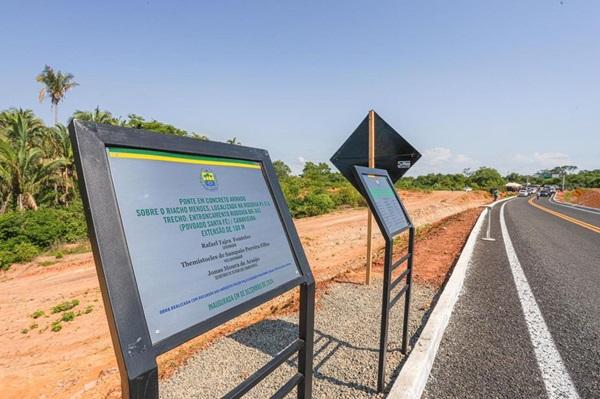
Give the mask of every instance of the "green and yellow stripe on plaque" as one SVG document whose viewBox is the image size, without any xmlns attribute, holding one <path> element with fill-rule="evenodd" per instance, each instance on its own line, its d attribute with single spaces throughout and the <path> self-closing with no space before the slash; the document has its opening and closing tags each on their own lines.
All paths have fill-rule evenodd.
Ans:
<svg viewBox="0 0 600 399">
<path fill-rule="evenodd" d="M 108 153 L 110 158 L 132 159 L 158 161 L 163 162 L 182 163 L 202 165 L 213 166 L 233 167 L 255 169 L 261 169 L 261 164 L 257 162 L 243 160 L 204 156 L 169 152 L 152 150 L 136 149 L 116 147 L 108 147 Z"/>
</svg>

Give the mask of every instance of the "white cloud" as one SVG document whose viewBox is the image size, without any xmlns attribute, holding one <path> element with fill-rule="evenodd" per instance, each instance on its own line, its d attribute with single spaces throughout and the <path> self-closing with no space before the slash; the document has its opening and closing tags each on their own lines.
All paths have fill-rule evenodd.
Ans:
<svg viewBox="0 0 600 399">
<path fill-rule="evenodd" d="M 436 165 L 444 163 L 448 161 L 452 156 L 452 152 L 449 148 L 441 147 L 434 147 L 436 148 L 427 149 L 423 152 L 422 161 L 431 165 Z"/>
<path fill-rule="evenodd" d="M 545 153 L 534 152 L 533 157 L 537 163 L 545 167 L 551 167 L 563 165 L 571 163 L 569 156 L 563 153 L 557 152 L 543 152 Z"/>
<path fill-rule="evenodd" d="M 302 173 L 302 171 L 307 160 L 305 157 L 301 156 L 297 156 L 296 158 L 292 160 L 289 164 L 292 174 L 298 174 Z"/>
<path fill-rule="evenodd" d="M 537 151 L 530 154 L 515 153 L 511 158 L 512 162 L 508 170 L 532 173 L 539 170 L 570 164 L 573 163 L 567 154 L 559 152 L 539 152 Z"/>
<path fill-rule="evenodd" d="M 475 161 L 471 158 L 463 154 L 457 154 L 455 158 L 456 162 L 462 164 L 473 164 L 474 162 Z"/>
<path fill-rule="evenodd" d="M 457 173 L 461 172 L 466 168 L 475 168 L 478 164 L 478 162 L 465 154 L 460 153 L 456 155 L 450 148 L 442 147 L 434 147 L 423 151 L 421 158 L 410 171 L 409 174 L 414 176 L 422 174 L 433 173 Z"/>
</svg>

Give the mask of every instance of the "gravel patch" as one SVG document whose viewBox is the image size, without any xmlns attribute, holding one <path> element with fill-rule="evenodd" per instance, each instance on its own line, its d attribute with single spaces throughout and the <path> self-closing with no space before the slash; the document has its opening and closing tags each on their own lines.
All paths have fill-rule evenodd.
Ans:
<svg viewBox="0 0 600 399">
<path fill-rule="evenodd" d="M 371 286 L 348 284 L 335 284 L 320 299 L 315 317 L 315 331 L 313 393 L 313 398 L 381 398 L 385 396 L 376 392 L 382 282 L 376 279 Z M 298 318 L 297 314 L 283 317 L 264 320 L 221 339 L 194 356 L 170 378 L 160 382 L 160 397 L 164 399 L 187 398 L 220 398 L 271 359 L 277 353 L 297 338 Z M 400 300 L 391 310 L 386 377 L 386 390 L 390 388 L 403 362 L 404 356 L 400 353 L 402 328 L 403 300 Z M 413 288 L 410 323 L 411 345 L 416 341 L 415 333 L 421 330 L 423 322 L 429 314 L 429 309 L 437 290 L 431 287 L 415 284 Z M 295 374 L 297 359 L 292 358 L 250 391 L 246 398 L 268 398 Z M 287 397 L 295 397 L 296 393 L 294 389 Z"/>
</svg>

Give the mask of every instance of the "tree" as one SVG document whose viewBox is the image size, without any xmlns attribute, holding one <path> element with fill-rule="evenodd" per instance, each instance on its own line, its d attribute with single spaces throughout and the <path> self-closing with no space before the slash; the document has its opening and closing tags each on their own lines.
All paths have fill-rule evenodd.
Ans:
<svg viewBox="0 0 600 399">
<path fill-rule="evenodd" d="M 76 110 L 73 115 L 71 119 L 75 119 L 79 120 L 105 124 L 118 125 L 123 122 L 118 118 L 113 117 L 112 113 L 108 111 L 104 110 L 100 110 L 99 105 L 92 111 L 86 111 Z"/>
<path fill-rule="evenodd" d="M 277 160 L 273 162 L 273 166 L 276 174 L 279 181 L 289 178 L 291 174 L 291 170 L 289 166 L 282 161 L 281 160 Z"/>
<path fill-rule="evenodd" d="M 326 163 L 322 162 L 317 164 L 309 161 L 305 163 L 303 170 L 302 175 L 305 178 L 316 180 L 328 180 L 331 176 L 332 173 L 330 168 Z"/>
<path fill-rule="evenodd" d="M 121 124 L 124 126 L 133 128 L 149 130 L 165 134 L 188 137 L 200 140 L 207 140 L 206 136 L 195 133 L 190 133 L 183 129 L 178 128 L 172 125 L 154 120 L 148 121 L 140 115 L 134 114 L 128 114 L 128 120 Z"/>
<path fill-rule="evenodd" d="M 52 128 L 48 129 L 43 149 L 45 152 L 45 158 L 50 159 L 59 159 L 63 160 L 62 165 L 57 168 L 56 172 L 53 176 L 49 176 L 48 181 L 52 185 L 52 189 L 48 193 L 51 198 L 53 203 L 57 205 L 64 205 L 68 206 L 76 195 L 75 185 L 76 179 L 76 174 L 74 162 L 74 156 L 69 134 L 65 125 L 58 124 Z"/>
<path fill-rule="evenodd" d="M 74 80 L 74 76 L 69 73 L 64 74 L 60 71 L 55 72 L 53 68 L 47 65 L 46 65 L 44 69 L 36 78 L 36 80 L 44 85 L 39 94 L 39 101 L 43 102 L 46 97 L 50 98 L 51 106 L 54 110 L 54 124 L 58 124 L 58 105 L 64 98 L 67 92 L 78 85 Z"/>
<path fill-rule="evenodd" d="M 17 210 L 29 208 L 34 210 L 38 208 L 37 196 L 59 168 L 68 162 L 62 158 L 47 159 L 43 150 L 45 128 L 39 119 L 35 117 L 31 111 L 18 109 L 6 111 L 0 114 L 0 127 L 3 132 L 0 142 L 0 172 L 2 187 L 1 192 L 9 194 L 3 199 L 0 208 L 6 209 L 10 201 Z"/>
<path fill-rule="evenodd" d="M 487 167 L 481 167 L 472 174 L 469 178 L 469 182 L 476 187 L 484 189 L 495 188 L 503 186 L 505 182 L 501 175 L 496 169 Z"/>
</svg>

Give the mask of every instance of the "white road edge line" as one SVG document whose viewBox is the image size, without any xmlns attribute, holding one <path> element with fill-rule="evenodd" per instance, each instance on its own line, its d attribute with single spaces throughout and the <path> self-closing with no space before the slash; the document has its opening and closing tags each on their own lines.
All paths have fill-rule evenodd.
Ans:
<svg viewBox="0 0 600 399">
<path fill-rule="evenodd" d="M 439 347 L 453 310 L 462 289 L 463 284 L 483 223 L 488 212 L 483 208 L 468 238 L 445 286 L 416 343 L 410 352 L 406 361 L 387 395 L 387 399 L 420 399 L 425 388 Z M 515 197 L 510 197 L 493 202 L 490 206 L 513 199 Z"/>
<path fill-rule="evenodd" d="M 520 301 L 538 365 L 544 382 L 547 394 L 550 399 L 559 398 L 580 398 L 558 351 L 529 285 L 511 241 L 505 221 L 504 210 L 506 204 L 502 204 L 500 211 L 500 223 L 503 240 Z"/>
<path fill-rule="evenodd" d="M 595 211 L 590 208 L 591 207 L 577 206 L 569 205 L 555 199 L 554 200 L 554 196 L 553 196 L 551 197 L 550 198 L 550 202 L 557 205 L 577 210 L 594 214 L 599 215 L 600 215 L 600 211 Z M 587 208 L 585 209 L 582 208 Z"/>
</svg>

